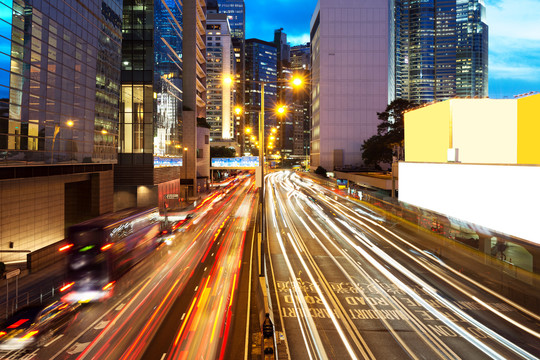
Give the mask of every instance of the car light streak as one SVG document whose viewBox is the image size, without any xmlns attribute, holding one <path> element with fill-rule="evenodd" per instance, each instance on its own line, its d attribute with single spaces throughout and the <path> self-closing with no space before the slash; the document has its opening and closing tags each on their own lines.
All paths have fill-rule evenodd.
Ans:
<svg viewBox="0 0 540 360">
<path fill-rule="evenodd" d="M 434 352 L 440 354 L 440 350 L 445 353 L 445 357 L 457 359 L 460 358 L 455 354 L 442 342 L 437 337 L 423 331 L 421 322 L 412 313 L 410 316 L 413 323 L 411 323 L 408 318 L 407 321 L 411 327 L 415 330 L 420 337 Z M 307 217 L 312 223 L 327 239 L 342 256 L 348 260 L 350 264 L 375 286 L 378 288 L 380 294 L 386 298 L 395 310 L 403 309 L 390 298 L 380 287 L 377 282 L 366 273 L 348 254 L 341 250 L 335 242 L 331 241 L 330 237 L 326 234 L 312 218 L 306 213 Z M 319 238 L 316 238 L 320 245 L 327 253 L 341 271 L 360 294 L 365 298 L 367 296 L 363 291 L 351 277 L 348 273 L 322 243 Z M 417 359 L 416 355 L 407 345 L 405 341 L 395 332 L 393 328 L 386 319 L 382 318 L 380 320 L 384 323 L 386 327 L 391 333 L 396 340 L 407 352 L 410 357 L 414 359 Z M 431 343 L 439 343 L 441 348 L 437 349 Z M 378 308 L 373 304 L 369 303 L 369 306 L 374 309 Z M 307 225 L 302 219 L 302 223 L 307 227 Z"/>
<path fill-rule="evenodd" d="M 464 274 L 443 263 L 440 265 L 455 275 L 473 284 L 484 291 L 494 296 L 513 307 L 533 318 L 537 321 L 540 321 L 540 315 L 532 312 L 498 293 L 488 288 L 487 287 Z M 410 248 L 414 249 L 419 252 L 423 250 L 419 248 L 392 231 L 386 228 L 380 224 L 370 219 L 363 219 L 369 222 L 373 225 L 378 227 L 399 240 Z M 398 250 L 403 252 L 403 250 L 398 247 L 394 243 L 383 237 L 383 239 Z M 431 254 L 426 254 L 426 256 L 430 257 L 439 263 L 441 260 Z M 341 214 L 358 223 L 358 220 L 345 213 Z M 346 209 L 349 210 L 348 208 L 336 201 L 337 205 Z M 410 256 L 409 257 L 418 262 L 415 258 Z M 335 202 L 332 198 L 328 200 Z M 368 226 L 372 231 L 374 230 Z"/>
<path fill-rule="evenodd" d="M 312 210 L 320 216 L 324 223 L 334 231 L 383 274 L 387 278 L 414 299 L 438 319 L 484 353 L 492 358 L 499 359 L 504 357 L 486 344 L 475 338 L 461 326 L 455 324 L 447 317 L 421 298 L 414 291 L 390 273 L 386 265 L 381 264 L 360 247 L 358 243 L 371 250 L 387 264 L 393 267 L 421 288 L 436 301 L 442 304 L 446 304 L 448 309 L 464 321 L 472 325 L 489 336 L 495 341 L 522 357 L 534 359 L 532 355 L 474 319 L 452 303 L 440 296 L 437 291 L 403 267 L 348 223 L 340 219 L 334 214 L 335 218 L 328 217 L 320 206 L 299 191 L 293 191 L 288 183 L 281 178 L 279 185 L 285 189 L 285 196 L 290 204 L 294 194 L 297 205 L 317 228 L 315 223 L 306 212 L 300 200 L 304 201 Z M 447 275 L 435 270 L 437 264 L 448 271 L 477 286 L 481 289 L 537 320 L 539 320 L 539 316 L 527 310 L 453 269 L 432 254 L 426 254 L 427 257 L 433 259 L 436 264 L 423 261 L 401 249 L 390 239 L 375 230 L 370 226 L 345 213 L 341 208 L 356 212 L 355 216 L 362 217 L 364 221 L 384 230 L 403 243 L 421 253 L 423 251 L 375 221 L 385 221 L 374 214 L 369 214 L 357 209 L 351 210 L 333 199 L 318 195 L 317 198 L 331 208 L 335 212 L 344 216 L 355 224 L 365 226 L 383 240 L 428 271 L 501 318 L 522 330 L 538 338 L 540 334 L 499 311 L 481 300 L 463 288 Z M 296 211 L 293 206 L 289 206 L 286 211 L 293 211 L 310 235 L 318 240 L 302 218 Z M 354 234 L 354 240 L 345 235 L 334 222 L 335 220 Z M 282 219 L 285 211 L 284 207 L 277 201 Z M 316 185 L 303 184 L 303 188 L 309 191 L 316 191 L 310 188 Z M 353 263 L 349 256 L 343 253 L 342 249 L 335 247 L 347 258 Z M 296 175 L 292 175 L 293 182 L 297 182 Z M 295 240 L 288 233 L 291 243 Z M 320 232 L 326 236 L 326 232 L 319 228 Z M 298 250 L 294 248 L 299 258 L 300 254 Z M 355 268 L 361 269 L 356 263 Z M 356 282 L 348 280 L 353 284 Z"/>
<path fill-rule="evenodd" d="M 302 335 L 305 344 L 308 344 L 308 340 L 305 333 L 303 323 L 302 325 L 301 317 L 297 315 L 297 318 Z M 296 305 L 295 297 L 292 292 L 292 289 L 289 289 L 290 296 L 293 303 L 293 309 L 294 307 L 296 313 L 298 314 L 299 313 L 297 303 Z M 309 346 L 305 346 L 308 353 L 309 359 L 313 359 L 310 348 Z M 306 318 L 305 315 L 304 318 Z"/>
<path fill-rule="evenodd" d="M 365 244 L 369 244 L 369 247 L 380 257 L 414 282 L 424 288 L 431 296 L 440 301 L 448 304 L 448 308 L 458 316 L 468 322 L 476 326 L 483 331 L 487 333 L 492 333 L 495 340 L 512 351 L 526 357 L 531 358 L 532 355 L 503 338 L 472 318 L 454 305 L 448 302 L 431 289 L 428 285 L 409 271 L 379 248 L 377 247 L 361 234 L 355 232 L 355 236 Z M 385 274 L 388 279 L 397 284 L 419 303 L 423 306 L 436 317 L 443 322 L 470 343 L 489 356 L 495 359 L 504 359 L 502 356 L 485 344 L 475 338 L 464 329 L 455 324 L 421 298 L 411 289 L 401 282 L 396 278 L 383 266 L 375 260 L 368 254 L 337 229 L 336 231 L 358 251 L 366 259 L 381 272 Z M 375 230 L 370 228 L 375 233 L 388 242 L 391 242 Z M 459 290 L 467 295 L 472 297 L 472 295 L 458 287 Z M 438 276 L 438 275 L 428 268 L 426 269 Z M 414 260 L 422 265 L 417 259 Z M 404 253 L 411 257 L 410 255 L 405 252 Z"/>
<path fill-rule="evenodd" d="M 368 225 L 363 224 L 375 233 L 382 239 L 406 256 L 431 273 L 465 295 L 473 299 L 475 296 L 463 288 L 453 280 L 436 271 L 416 257 L 412 256 L 392 242 L 392 241 Z M 539 316 L 534 314 L 502 296 L 494 292 L 445 264 L 436 257 L 428 253 L 427 256 L 438 262 L 441 266 L 455 274 L 479 287 L 487 292 L 521 311 L 525 312 L 528 315 L 533 314 L 533 318 L 540 320 Z M 540 339 L 540 334 L 529 328 L 523 325 L 513 321 L 507 316 L 502 316 L 503 314 L 490 307 L 485 308 L 491 311 L 496 315 L 534 336 Z M 381 228 L 391 234 L 410 247 L 418 251 L 423 251 L 391 231 L 368 219 L 364 219 Z M 360 223 L 357 219 L 349 216 L 348 214 L 342 213 L 342 215 L 346 216 L 352 220 L 353 222 Z"/>
<path fill-rule="evenodd" d="M 317 352 L 320 359 L 326 359 L 328 358 L 312 317 L 308 311 L 305 318 L 309 325 L 312 341 L 316 344 L 315 348 Z M 280 248 L 287 266 L 294 287 L 296 292 L 300 288 L 297 281 L 296 276 L 291 264 L 282 240 L 280 232 L 276 233 L 276 234 Z M 299 300 L 303 301 L 302 307 L 308 308 L 307 304 L 300 290 L 299 295 Z"/>
<path fill-rule="evenodd" d="M 192 302 L 190 307 L 186 315 L 179 331 L 175 339 L 174 343 L 175 347 L 178 343 L 185 327 L 187 323 L 191 313 L 197 300 L 197 297 L 195 297 Z"/>
<path fill-rule="evenodd" d="M 67 245 L 60 247 L 59 250 L 61 252 L 65 251 L 69 249 L 75 245 L 73 244 L 67 244 Z"/>
<path fill-rule="evenodd" d="M 74 282 L 72 282 L 70 283 L 65 285 L 59 289 L 61 293 L 62 292 L 63 292 L 67 290 L 73 286 L 74 284 Z"/>
</svg>

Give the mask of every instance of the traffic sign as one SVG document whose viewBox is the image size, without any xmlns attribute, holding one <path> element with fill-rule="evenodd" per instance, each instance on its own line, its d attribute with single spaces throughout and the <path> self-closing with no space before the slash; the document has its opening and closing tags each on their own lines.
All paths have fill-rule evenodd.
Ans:
<svg viewBox="0 0 540 360">
<path fill-rule="evenodd" d="M 174 199 L 178 199 L 179 197 L 179 195 L 177 194 L 165 194 L 165 199 L 170 199 L 168 200 Z"/>
<path fill-rule="evenodd" d="M 16 269 L 5 273 L 5 278 L 6 280 L 19 275 L 21 271 L 19 270 L 21 269 Z"/>
</svg>

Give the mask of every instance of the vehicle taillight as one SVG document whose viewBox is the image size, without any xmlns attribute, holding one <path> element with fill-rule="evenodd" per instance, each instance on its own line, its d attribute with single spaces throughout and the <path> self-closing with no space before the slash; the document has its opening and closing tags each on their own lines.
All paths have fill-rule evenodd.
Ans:
<svg viewBox="0 0 540 360">
<path fill-rule="evenodd" d="M 115 282 L 113 282 L 115 281 L 111 282 L 104 286 L 104 287 L 101 289 L 105 291 L 111 289 Z"/>
<path fill-rule="evenodd" d="M 59 291 L 63 292 L 68 289 L 72 287 L 74 284 L 74 282 L 67 284 L 59 289 L 61 290 Z"/>
<path fill-rule="evenodd" d="M 38 330 L 34 330 L 36 331 L 32 331 L 28 333 L 19 340 L 25 340 L 33 336 L 39 332 Z"/>
<path fill-rule="evenodd" d="M 59 251 L 62 252 L 67 250 L 74 246 L 74 244 L 68 244 L 64 246 L 60 248 L 59 247 Z"/>
<path fill-rule="evenodd" d="M 101 246 L 101 251 L 105 251 L 111 248 L 113 245 L 114 244 L 110 243 L 106 245 L 105 244 L 102 248 Z"/>
<path fill-rule="evenodd" d="M 6 328 L 11 329 L 13 329 L 18 327 L 24 323 L 30 320 L 28 319 L 21 319 L 19 320 Z"/>
</svg>

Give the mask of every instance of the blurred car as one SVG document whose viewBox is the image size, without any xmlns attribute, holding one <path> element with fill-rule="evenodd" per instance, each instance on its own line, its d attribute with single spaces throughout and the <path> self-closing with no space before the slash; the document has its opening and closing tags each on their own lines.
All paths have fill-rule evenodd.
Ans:
<svg viewBox="0 0 540 360">
<path fill-rule="evenodd" d="M 57 301 L 45 308 L 41 306 L 30 306 L 20 309 L 3 324 L 0 331 L 0 350 L 7 350 L 34 349 L 44 345 L 48 342 L 59 332 L 66 328 L 75 318 L 78 311 L 79 304 L 72 305 L 61 301 Z"/>
</svg>

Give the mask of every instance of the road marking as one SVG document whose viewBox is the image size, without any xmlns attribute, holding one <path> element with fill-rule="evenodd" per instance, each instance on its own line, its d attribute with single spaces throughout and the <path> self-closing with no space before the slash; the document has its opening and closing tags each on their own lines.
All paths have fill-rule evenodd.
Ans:
<svg viewBox="0 0 540 360">
<path fill-rule="evenodd" d="M 194 290 L 195 293 L 197 291 L 199 286 L 197 285 L 195 289 Z"/>
<path fill-rule="evenodd" d="M 204 273 L 207 269 L 207 268 L 206 266 L 203 271 Z"/>
<path fill-rule="evenodd" d="M 53 339 L 51 341 L 44 345 L 44 347 L 47 347 L 54 342 L 64 336 L 64 334 L 60 334 L 60 335 Z"/>
<path fill-rule="evenodd" d="M 184 312 L 181 318 L 181 320 L 182 322 L 185 316 L 185 313 Z"/>
<path fill-rule="evenodd" d="M 51 360 L 55 359 L 79 339 L 86 333 L 94 326 L 101 321 L 106 316 L 113 311 L 112 307 L 111 309 L 105 312 L 102 316 L 97 319 L 89 326 L 74 339 L 63 348 L 50 358 Z M 124 300 L 128 298 L 133 292 L 139 288 L 135 287 L 127 293 L 123 298 L 122 300 Z M 142 284 L 141 287 L 142 287 L 146 286 L 144 282 L 146 282 L 152 277 L 147 277 L 149 278 L 144 279 Z"/>
<path fill-rule="evenodd" d="M 90 343 L 91 342 L 80 343 L 76 342 L 67 352 L 67 354 L 73 355 L 82 352 Z"/>
<path fill-rule="evenodd" d="M 125 303 L 121 303 L 120 305 L 115 308 L 115 311 L 119 311 L 122 310 L 125 305 Z"/>
<path fill-rule="evenodd" d="M 97 324 L 94 328 L 94 330 L 97 330 L 104 329 L 110 321 L 108 320 L 104 320 Z"/>
<path fill-rule="evenodd" d="M 160 360 L 163 360 L 165 358 L 166 354 L 167 353 L 163 353 L 163 354 Z"/>
</svg>

